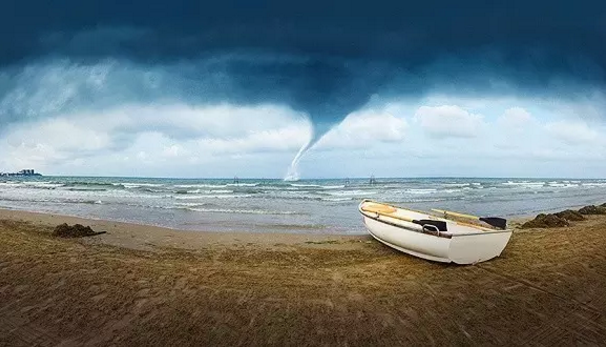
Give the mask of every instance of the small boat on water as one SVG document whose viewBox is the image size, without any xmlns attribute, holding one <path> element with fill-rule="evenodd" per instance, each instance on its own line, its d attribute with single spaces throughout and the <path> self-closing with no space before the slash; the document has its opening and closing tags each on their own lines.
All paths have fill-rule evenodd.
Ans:
<svg viewBox="0 0 606 347">
<path fill-rule="evenodd" d="M 363 200 L 359 206 L 359 211 L 370 234 L 377 240 L 386 245 L 403 252 L 428 260 L 447 263 L 453 262 L 459 264 L 471 264 L 483 262 L 499 256 L 507 244 L 512 234 L 511 230 L 506 229 L 506 220 L 499 218 L 482 218 L 441 211 L 440 217 L 421 212 L 376 202 L 369 200 Z M 456 216 L 469 217 L 487 221 L 500 227 L 483 226 L 451 219 Z"/>
</svg>

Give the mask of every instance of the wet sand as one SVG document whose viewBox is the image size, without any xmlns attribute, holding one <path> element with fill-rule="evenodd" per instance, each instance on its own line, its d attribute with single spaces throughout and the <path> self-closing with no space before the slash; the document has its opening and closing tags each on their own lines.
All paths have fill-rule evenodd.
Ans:
<svg viewBox="0 0 606 347">
<path fill-rule="evenodd" d="M 516 231 L 502 256 L 492 261 L 472 266 L 443 265 L 414 258 L 394 251 L 365 236 L 355 236 L 184 232 L 162 228 L 14 211 L 0 210 L 0 346 L 111 345 L 139 346 L 269 345 L 601 345 L 606 341 L 606 217 L 594 217 L 566 228 Z M 80 239 L 58 239 L 50 235 L 54 226 L 63 222 L 89 225 L 108 234 Z"/>
</svg>

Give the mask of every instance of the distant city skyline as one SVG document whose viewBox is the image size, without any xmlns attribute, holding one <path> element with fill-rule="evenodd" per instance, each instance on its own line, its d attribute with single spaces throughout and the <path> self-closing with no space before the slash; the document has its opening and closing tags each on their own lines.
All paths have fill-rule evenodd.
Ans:
<svg viewBox="0 0 606 347">
<path fill-rule="evenodd" d="M 25 176 L 40 176 L 40 174 L 36 173 L 34 169 L 23 169 L 16 172 L 4 172 L 0 171 L 0 177 L 6 177 Z"/>
</svg>

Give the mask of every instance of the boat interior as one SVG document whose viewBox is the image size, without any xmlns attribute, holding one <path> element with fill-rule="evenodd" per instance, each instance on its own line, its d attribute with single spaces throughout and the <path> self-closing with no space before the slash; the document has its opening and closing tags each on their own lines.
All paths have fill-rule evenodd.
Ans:
<svg viewBox="0 0 606 347">
<path fill-rule="evenodd" d="M 467 220 L 463 221 L 449 216 L 439 216 L 420 211 L 413 210 L 367 200 L 360 203 L 360 211 L 367 212 L 366 216 L 376 220 L 389 222 L 398 226 L 404 227 L 413 220 L 428 220 L 443 221 L 447 222 L 448 230 L 440 232 L 443 234 L 476 234 L 480 232 L 498 231 L 498 229 L 472 222 Z"/>
</svg>

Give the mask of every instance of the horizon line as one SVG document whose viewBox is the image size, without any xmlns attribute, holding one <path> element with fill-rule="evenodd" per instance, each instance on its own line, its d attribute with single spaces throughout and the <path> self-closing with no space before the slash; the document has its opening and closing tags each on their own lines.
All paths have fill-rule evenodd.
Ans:
<svg viewBox="0 0 606 347">
<path fill-rule="evenodd" d="M 534 179 L 557 179 L 596 180 L 604 180 L 606 177 L 573 177 L 551 176 L 543 177 L 537 176 L 533 177 L 529 176 L 385 176 L 367 175 L 369 176 L 329 177 L 308 177 L 299 179 L 300 181 L 311 180 L 351 180 L 368 179 L 372 178 L 377 179 Z M 119 175 L 115 176 L 111 175 L 50 175 L 40 174 L 43 176 L 12 176 L 15 177 L 70 177 L 95 178 L 114 178 L 147 179 L 171 179 L 194 180 L 279 180 L 284 181 L 284 178 L 260 177 L 242 177 L 238 176 L 228 177 L 178 177 L 156 176 L 125 176 Z"/>
</svg>

